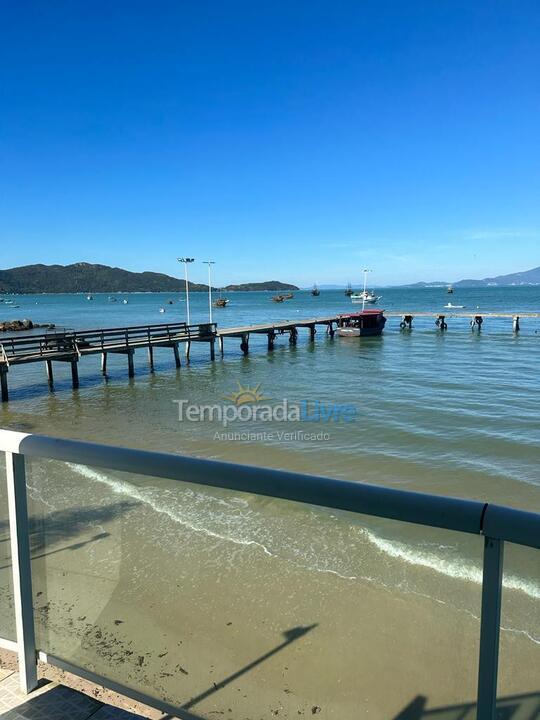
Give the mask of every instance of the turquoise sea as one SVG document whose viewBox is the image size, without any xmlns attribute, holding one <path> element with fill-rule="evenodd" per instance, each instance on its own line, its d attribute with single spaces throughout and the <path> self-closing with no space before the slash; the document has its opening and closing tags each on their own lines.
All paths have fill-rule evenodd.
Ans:
<svg viewBox="0 0 540 720">
<path fill-rule="evenodd" d="M 306 657 L 299 640 L 296 697 L 280 688 L 283 717 L 294 717 L 300 709 L 322 706 L 322 717 L 355 717 L 352 708 L 362 706 L 375 717 L 393 717 L 406 704 L 412 687 L 442 704 L 464 702 L 473 696 L 481 569 L 481 539 L 365 518 L 356 518 L 259 498 L 239 496 L 93 469 L 34 462 L 29 475 L 29 487 L 47 559 L 36 560 L 41 590 L 50 601 L 47 619 L 40 615 L 44 640 L 78 663 L 96 664 L 96 646 L 88 633 L 82 643 L 61 633 L 62 624 L 90 614 L 80 607 L 99 576 L 103 602 L 93 624 L 114 622 L 116 612 L 135 619 L 142 610 L 160 608 L 160 623 L 184 637 L 186 621 L 196 627 L 204 659 L 214 654 L 226 674 L 248 658 L 258 640 L 261 652 L 279 627 L 279 617 L 300 625 L 319 624 L 306 638 Z M 411 332 L 399 330 L 399 318 L 389 318 L 382 338 L 331 339 L 320 329 L 313 344 L 302 329 L 297 347 L 290 347 L 287 336 L 280 336 L 269 354 L 264 336 L 251 338 L 249 357 L 242 356 L 238 339 L 225 340 L 225 356 L 211 363 L 206 343 L 192 348 L 191 362 L 176 370 L 171 349 L 157 349 L 155 373 L 149 371 L 145 350 L 135 353 L 136 377 L 129 381 L 125 357 L 110 357 L 108 378 L 100 376 L 99 355 L 80 360 L 80 390 L 72 391 L 68 366 L 56 368 L 54 393 L 48 391 L 44 366 L 15 367 L 9 372 L 10 403 L 0 408 L 0 427 L 228 460 L 449 495 L 482 499 L 540 511 L 540 318 L 522 318 L 520 334 L 512 334 L 512 318 L 486 319 L 480 333 L 471 331 L 468 318 L 450 318 L 445 334 L 436 329 L 433 317 L 417 317 Z M 22 296 L 12 297 L 18 309 L 0 305 L 0 319 L 23 318 L 79 329 L 182 321 L 186 313 L 185 296 L 168 294 L 118 294 L 112 303 L 106 294 Z M 540 656 L 540 554 L 507 547 L 500 686 L 508 693 L 533 691 Z M 224 403 L 239 387 L 256 388 L 268 403 L 354 404 L 356 415 L 351 423 L 237 421 L 227 428 L 207 419 L 201 422 L 178 421 L 178 400 L 197 406 Z M 540 311 L 540 286 L 472 289 L 380 289 L 380 307 L 391 313 L 445 312 L 445 303 L 467 306 L 460 312 L 520 314 Z M 272 293 L 229 293 L 230 306 L 212 311 L 219 327 L 330 315 L 356 308 L 340 291 L 323 291 L 317 299 L 305 290 L 279 306 L 271 301 Z M 362 667 L 367 681 L 350 696 L 338 693 L 339 678 L 331 672 L 315 703 L 316 686 L 308 681 L 309 657 L 343 657 L 342 677 L 358 661 L 347 637 L 363 645 Z M 158 651 L 143 632 L 139 640 L 152 653 L 144 680 L 148 690 L 178 702 L 201 688 L 180 689 L 162 673 Z M 226 690 L 201 704 L 201 716 L 242 708 L 234 717 L 251 717 L 248 700 Z M 383 664 L 391 671 L 408 666 L 408 682 L 385 693 L 372 671 Z M 233 644 L 228 645 L 225 617 L 233 611 L 223 598 L 232 596 L 245 621 Z M 267 675 L 249 676 L 260 692 L 278 692 L 278 667 L 268 666 Z M 190 294 L 192 323 L 208 321 L 208 295 Z M 143 682 L 139 669 L 109 661 L 121 682 Z M 164 590 L 174 585 L 183 589 L 178 608 Z M 261 717 L 272 717 L 277 706 L 271 698 Z M 197 625 L 196 612 L 205 613 L 210 625 Z M 85 593 L 67 587 L 63 572 Z M 92 567 L 76 582 L 78 567 Z M 68 612 L 62 593 L 76 609 Z"/>
</svg>

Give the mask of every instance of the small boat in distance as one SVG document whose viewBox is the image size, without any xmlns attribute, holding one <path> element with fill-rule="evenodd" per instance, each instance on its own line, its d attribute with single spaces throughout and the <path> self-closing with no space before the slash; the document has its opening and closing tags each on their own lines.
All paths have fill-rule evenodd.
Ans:
<svg viewBox="0 0 540 720">
<path fill-rule="evenodd" d="M 367 274 L 372 271 L 365 269 L 363 271 L 364 278 L 363 281 L 363 288 L 362 292 L 355 293 L 351 293 L 350 297 L 353 303 L 362 303 L 363 309 L 365 304 L 372 304 L 376 302 L 381 299 L 381 296 L 377 296 L 371 291 L 367 291 Z"/>
<path fill-rule="evenodd" d="M 222 290 L 220 287 L 219 293 L 219 297 L 213 302 L 213 306 L 217 308 L 223 308 L 227 306 L 229 302 L 229 299 L 225 297 L 222 297 Z"/>
<path fill-rule="evenodd" d="M 352 337 L 379 336 L 382 334 L 386 321 L 383 310 L 375 309 L 365 309 L 360 312 L 349 315 L 339 315 L 339 324 L 337 330 L 337 334 L 342 337 Z"/>
<path fill-rule="evenodd" d="M 128 304 L 128 300 L 126 299 L 124 299 L 123 302 L 123 304 Z"/>
<path fill-rule="evenodd" d="M 311 295 L 316 297 L 320 295 L 320 291 L 317 286 L 315 283 L 311 291 Z"/>
<path fill-rule="evenodd" d="M 159 310 L 160 313 L 165 313 L 165 308 L 163 307 L 162 306 Z"/>
<path fill-rule="evenodd" d="M 449 285 L 447 288 L 447 293 L 449 294 L 453 294 L 454 290 L 452 285 Z"/>
<path fill-rule="evenodd" d="M 350 297 L 353 303 L 360 303 L 373 304 L 380 300 L 382 296 L 377 296 L 371 291 L 365 290 L 359 293 L 352 293 Z"/>
<path fill-rule="evenodd" d="M 280 303 L 284 301 L 285 299 L 286 298 L 282 295 L 277 295 L 275 296 L 271 297 L 272 301 Z"/>
<path fill-rule="evenodd" d="M 93 300 L 93 296 L 89 294 L 90 295 L 87 295 L 86 299 L 89 301 Z"/>
<path fill-rule="evenodd" d="M 350 297 L 354 294 L 354 292 L 352 288 L 351 283 L 348 283 L 346 288 L 344 292 L 345 296 Z"/>
<path fill-rule="evenodd" d="M 463 309 L 467 306 L 461 305 L 454 305 L 450 302 L 443 306 L 448 309 Z"/>
</svg>

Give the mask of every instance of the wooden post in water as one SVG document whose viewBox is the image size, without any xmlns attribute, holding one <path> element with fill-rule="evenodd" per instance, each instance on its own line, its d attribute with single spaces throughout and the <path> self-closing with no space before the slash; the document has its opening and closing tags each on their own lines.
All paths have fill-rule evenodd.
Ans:
<svg viewBox="0 0 540 720">
<path fill-rule="evenodd" d="M 403 329 L 412 330 L 412 326 L 413 316 L 409 314 L 406 314 L 402 316 L 402 320 L 400 324 L 401 329 Z"/>
<path fill-rule="evenodd" d="M 437 321 L 436 319 L 436 324 L 442 332 L 443 331 L 447 330 L 447 324 L 445 320 L 445 315 L 439 315 Z"/>
<path fill-rule="evenodd" d="M 333 326 L 333 322 L 332 321 L 328 324 L 327 328 L 327 332 L 331 339 L 333 339 L 335 334 L 335 331 Z"/>
<path fill-rule="evenodd" d="M 1 402 L 7 402 L 9 398 L 8 389 L 7 375 L 8 371 L 8 365 L 0 365 L 0 378 Z"/>
<path fill-rule="evenodd" d="M 47 379 L 49 388 L 52 388 L 54 383 L 53 368 L 52 361 L 49 359 L 45 361 L 46 367 Z"/>
<path fill-rule="evenodd" d="M 240 347 L 244 355 L 247 355 L 249 352 L 249 333 L 243 333 L 242 336 L 241 343 Z"/>
<path fill-rule="evenodd" d="M 188 340 L 186 343 L 186 350 L 185 354 L 186 356 L 186 360 L 189 364 L 190 355 L 191 343 L 192 342 Z M 179 367 L 179 365 L 176 366 Z"/>
<path fill-rule="evenodd" d="M 316 333 L 316 329 L 315 324 L 311 324 L 310 326 L 309 324 L 310 337 L 310 341 L 313 342 L 314 342 Z"/>
<path fill-rule="evenodd" d="M 289 339 L 289 343 L 292 345 L 296 345 L 297 343 L 298 332 L 296 327 L 294 327 L 290 329 Z"/>
<path fill-rule="evenodd" d="M 267 335 L 268 341 L 268 350 L 271 351 L 274 349 L 275 333 L 276 332 L 272 329 L 270 330 L 269 330 Z"/>
<path fill-rule="evenodd" d="M 102 375 L 106 376 L 107 372 L 107 352 L 103 352 L 102 354 L 101 363 L 101 369 Z"/>
<path fill-rule="evenodd" d="M 218 340 L 219 346 L 219 348 L 222 358 L 224 354 L 224 340 L 222 336 L 219 336 Z"/>
<path fill-rule="evenodd" d="M 215 359 L 215 339 L 212 337 L 209 342 L 210 346 L 210 357 L 211 361 L 214 361 Z"/>
<path fill-rule="evenodd" d="M 79 388 L 78 362 L 78 359 L 74 359 L 76 360 L 71 360 L 71 365 L 72 385 L 73 389 L 75 389 Z"/>
<path fill-rule="evenodd" d="M 148 357 L 150 369 L 151 372 L 154 372 L 154 357 L 153 346 L 149 343 L 148 350 Z"/>
<path fill-rule="evenodd" d="M 484 318 L 480 315 L 476 315 L 472 321 L 471 322 L 471 328 L 473 331 L 476 329 L 480 332 L 482 327 L 483 319 Z"/>
<path fill-rule="evenodd" d="M 176 368 L 180 368 L 181 366 L 181 361 L 179 348 L 178 343 L 174 343 L 176 344 L 173 344 L 173 350 Z M 189 350 L 186 350 L 186 357 L 189 361 Z"/>
<path fill-rule="evenodd" d="M 518 333 L 520 330 L 520 317 L 516 315 L 516 316 L 513 317 L 513 331 L 514 333 Z"/>
<path fill-rule="evenodd" d="M 134 377 L 135 373 L 134 368 L 134 349 L 130 348 L 127 350 L 128 366 L 128 377 L 130 378 Z"/>
</svg>

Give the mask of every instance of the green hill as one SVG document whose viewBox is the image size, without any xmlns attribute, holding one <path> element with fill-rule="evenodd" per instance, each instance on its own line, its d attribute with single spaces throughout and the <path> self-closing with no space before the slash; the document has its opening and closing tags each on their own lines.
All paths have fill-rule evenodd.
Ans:
<svg viewBox="0 0 540 720">
<path fill-rule="evenodd" d="M 102 265 L 81 262 L 66 266 L 37 264 L 18 267 L 0 271 L 0 293 L 70 293 L 105 292 L 109 293 L 120 292 L 182 292 L 185 288 L 185 280 L 160 273 L 150 272 L 139 273 Z M 251 290 L 260 289 L 278 290 L 285 289 L 297 289 L 292 285 L 284 284 L 277 282 L 258 283 L 234 286 L 228 286 L 227 289 Z M 208 285 L 189 282 L 189 289 L 194 292 L 207 291 Z"/>
</svg>

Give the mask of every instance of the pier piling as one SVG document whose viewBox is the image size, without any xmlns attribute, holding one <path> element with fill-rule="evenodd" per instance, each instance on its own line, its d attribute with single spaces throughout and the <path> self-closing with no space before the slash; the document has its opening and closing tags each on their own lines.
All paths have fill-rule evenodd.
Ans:
<svg viewBox="0 0 540 720">
<path fill-rule="evenodd" d="M 128 368 L 128 376 L 129 378 L 133 378 L 135 374 L 134 367 L 134 351 L 131 347 L 127 350 Z"/>
<path fill-rule="evenodd" d="M 154 372 L 154 350 L 152 345 L 150 344 L 148 347 L 148 358 L 150 370 L 152 372 Z"/>
<path fill-rule="evenodd" d="M 473 331 L 476 330 L 479 332 L 481 331 L 483 321 L 483 317 L 480 315 L 475 315 L 471 321 L 471 328 Z"/>
<path fill-rule="evenodd" d="M 72 384 L 73 389 L 79 388 L 79 384 L 78 363 L 78 358 L 70 361 L 71 366 Z"/>
<path fill-rule="evenodd" d="M 245 356 L 249 353 L 249 333 L 243 333 L 241 337 L 241 343 L 240 348 Z"/>
<path fill-rule="evenodd" d="M 413 315 L 409 314 L 405 314 L 402 316 L 402 320 L 400 324 L 400 328 L 403 329 L 412 330 Z"/>
<path fill-rule="evenodd" d="M 54 384 L 53 368 L 51 360 L 47 360 L 45 361 L 46 367 L 47 379 L 49 388 L 52 388 Z"/>
<path fill-rule="evenodd" d="M 439 315 L 435 323 L 438 328 L 442 331 L 443 331 L 447 330 L 448 326 L 445 320 L 446 316 L 444 315 Z"/>
<path fill-rule="evenodd" d="M 513 331 L 514 333 L 518 333 L 520 330 L 520 317 L 516 315 L 516 316 L 513 317 L 513 323 L 512 321 Z"/>
<path fill-rule="evenodd" d="M 173 351 L 176 369 L 181 367 L 181 361 L 179 347 L 177 343 L 173 344 Z M 186 349 L 186 357 L 189 361 L 189 352 L 187 348 Z"/>
<path fill-rule="evenodd" d="M 106 376 L 107 372 L 107 353 L 103 351 L 101 359 L 101 372 L 103 376 Z"/>
<path fill-rule="evenodd" d="M 0 388 L 1 398 L 2 402 L 7 402 L 9 398 L 7 376 L 8 370 L 8 366 L 0 366 Z"/>
</svg>

